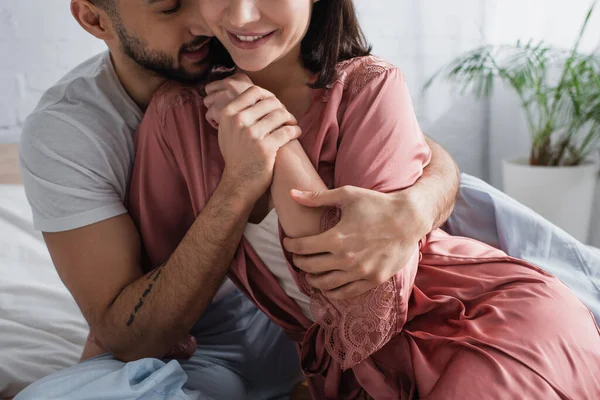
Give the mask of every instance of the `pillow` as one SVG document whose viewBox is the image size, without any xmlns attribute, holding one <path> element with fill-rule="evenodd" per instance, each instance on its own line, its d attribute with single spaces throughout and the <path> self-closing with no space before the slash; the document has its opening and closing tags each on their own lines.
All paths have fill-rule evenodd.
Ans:
<svg viewBox="0 0 600 400">
<path fill-rule="evenodd" d="M 31 212 L 22 186 L 14 185 L 0 185 L 0 333 L 0 397 L 12 397 L 30 383 L 56 371 L 66 368 L 78 362 L 88 331 L 88 327 L 80 311 L 72 297 L 60 280 L 52 263 L 41 234 L 33 230 Z"/>
</svg>

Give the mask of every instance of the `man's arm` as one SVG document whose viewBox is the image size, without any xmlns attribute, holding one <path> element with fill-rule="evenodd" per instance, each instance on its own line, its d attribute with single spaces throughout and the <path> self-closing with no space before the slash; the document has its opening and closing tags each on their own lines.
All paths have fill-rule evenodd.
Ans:
<svg viewBox="0 0 600 400">
<path fill-rule="evenodd" d="M 327 233 L 327 237 L 336 237 L 335 244 L 324 240 L 325 234 L 294 239 L 286 238 L 284 244 L 287 250 L 295 254 L 294 259 L 296 266 L 314 275 L 309 275 L 309 283 L 317 288 L 328 291 L 326 296 L 336 299 L 350 298 L 361 294 L 385 282 L 403 266 L 414 245 L 430 232 L 443 224 L 452 212 L 459 187 L 459 175 L 457 166 L 449 154 L 440 145 L 427 138 L 432 154 L 431 160 L 423 174 L 415 184 L 407 189 L 385 194 L 355 187 L 346 187 L 318 192 L 303 192 L 292 195 L 299 204 L 311 207 L 337 206 L 344 209 L 341 221 Z M 346 265 L 348 271 L 356 271 L 354 282 L 347 283 L 343 278 L 327 272 L 341 264 Z"/>
<path fill-rule="evenodd" d="M 141 264 L 141 245 L 139 232 L 122 204 L 121 195 L 115 188 L 120 184 L 111 180 L 115 169 L 128 167 L 127 160 L 112 160 L 108 163 L 104 156 L 116 149 L 102 147 L 102 142 L 91 140 L 78 128 L 50 115 L 33 115 L 25 125 L 21 139 L 20 158 L 24 183 L 37 227 L 43 232 L 54 263 L 63 281 L 74 297 L 90 326 L 91 332 L 101 345 L 118 358 L 126 361 L 147 357 L 163 357 L 174 345 L 187 336 L 190 329 L 203 313 L 226 274 L 250 213 L 257 199 L 269 187 L 277 148 L 300 134 L 277 134 L 278 142 L 257 143 L 251 148 L 241 140 L 225 135 L 223 140 L 232 156 L 227 158 L 225 170 L 218 186 L 198 215 L 191 213 L 189 219 L 175 221 L 184 231 L 178 230 L 175 239 L 169 238 L 169 250 L 158 263 L 159 268 L 144 276 Z M 171 179 L 164 179 L 152 194 L 162 199 L 176 197 L 171 186 L 178 174 L 168 174 L 166 167 L 176 168 L 172 160 L 167 160 L 162 147 L 146 155 L 147 167 L 151 165 Z M 179 207 L 148 215 L 159 229 Z M 149 168 L 142 168 L 138 173 L 152 179 Z M 162 127 L 146 120 L 160 133 Z M 156 197 L 141 196 L 148 201 L 156 201 Z M 130 188 L 130 197 L 138 192 Z M 162 146 L 160 139 L 156 144 Z"/>
<path fill-rule="evenodd" d="M 397 192 L 393 195 L 399 199 L 398 207 L 402 208 L 409 204 L 420 206 L 415 212 L 415 216 L 420 215 L 423 221 L 425 234 L 430 232 L 442 226 L 450 216 L 454 207 L 460 184 L 460 171 L 450 154 L 438 144 L 426 136 L 426 141 L 432 152 L 432 157 L 422 176 L 411 188 Z M 402 197 L 413 197 L 411 201 Z"/>
<path fill-rule="evenodd" d="M 61 233 L 45 233 L 44 236 L 59 275 L 76 300 L 88 322 L 96 339 L 119 359 L 126 361 L 147 357 L 163 357 L 175 343 L 183 338 L 202 314 L 214 295 L 225 276 L 244 229 L 252 204 L 237 197 L 235 186 L 223 180 L 204 210 L 198 217 L 173 255 L 164 265 L 144 276 L 140 264 L 141 245 L 138 232 L 129 215 L 123 215 L 85 227 Z"/>
</svg>

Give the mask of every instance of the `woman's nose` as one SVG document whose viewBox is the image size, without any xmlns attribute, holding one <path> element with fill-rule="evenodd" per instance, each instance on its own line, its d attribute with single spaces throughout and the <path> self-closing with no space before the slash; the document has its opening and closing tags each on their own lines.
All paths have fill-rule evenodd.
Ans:
<svg viewBox="0 0 600 400">
<path fill-rule="evenodd" d="M 234 27 L 242 27 L 252 22 L 254 22 L 260 19 L 260 13 L 256 5 L 256 0 L 231 0 L 227 11 L 227 15 L 229 24 Z"/>
</svg>

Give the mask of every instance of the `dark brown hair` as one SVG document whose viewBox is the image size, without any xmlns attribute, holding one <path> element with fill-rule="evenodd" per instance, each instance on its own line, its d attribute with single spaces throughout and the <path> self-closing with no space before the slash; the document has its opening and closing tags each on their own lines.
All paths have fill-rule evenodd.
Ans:
<svg viewBox="0 0 600 400">
<path fill-rule="evenodd" d="M 357 57 L 370 55 L 371 47 L 367 42 L 358 20 L 354 5 L 352 0 L 319 0 L 314 5 L 308 30 L 301 44 L 301 56 L 304 67 L 317 75 L 317 80 L 310 86 L 314 88 L 322 88 L 332 83 L 336 78 L 336 65 L 342 61 Z M 216 68 L 233 68 L 234 64 L 228 52 L 217 40 L 213 40 L 211 47 L 211 52 Z"/>
</svg>

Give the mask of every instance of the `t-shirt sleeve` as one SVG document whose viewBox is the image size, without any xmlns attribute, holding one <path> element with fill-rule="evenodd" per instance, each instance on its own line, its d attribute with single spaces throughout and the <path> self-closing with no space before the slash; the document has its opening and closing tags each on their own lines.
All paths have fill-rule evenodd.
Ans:
<svg viewBox="0 0 600 400">
<path fill-rule="evenodd" d="M 115 181 L 116 177 L 111 165 L 110 157 L 93 137 L 55 115 L 42 112 L 31 115 L 24 124 L 19 147 L 19 163 L 27 197 L 33 212 L 34 228 L 44 232 L 58 232 L 72 230 L 123 214 L 127 212 L 123 203 L 123 193 L 120 193 Z"/>
</svg>

